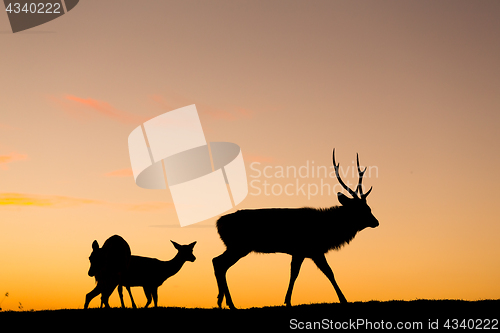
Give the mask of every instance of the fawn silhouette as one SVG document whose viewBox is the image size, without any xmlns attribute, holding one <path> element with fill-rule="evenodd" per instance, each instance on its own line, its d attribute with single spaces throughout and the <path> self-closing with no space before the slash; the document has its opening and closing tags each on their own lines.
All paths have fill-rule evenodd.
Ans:
<svg viewBox="0 0 500 333">
<path fill-rule="evenodd" d="M 118 287 L 118 291 L 122 305 L 124 308 L 123 297 L 123 286 L 125 286 L 129 294 L 133 308 L 137 308 L 131 293 L 130 287 L 142 286 L 147 299 L 146 308 L 150 305 L 151 301 L 154 300 L 154 306 L 157 307 L 158 297 L 158 287 L 162 285 L 164 281 L 178 272 L 186 261 L 194 262 L 196 259 L 193 253 L 193 248 L 196 243 L 196 241 L 188 245 L 180 245 L 172 240 L 171 242 L 178 251 L 174 258 L 168 261 L 163 261 L 153 258 L 132 255 L 130 259 L 130 265 L 129 269 L 122 279 Z"/>
<path fill-rule="evenodd" d="M 119 283 L 123 275 L 128 269 L 130 263 L 131 251 L 127 242 L 121 236 L 115 235 L 107 239 L 101 249 L 96 239 L 92 244 L 92 252 L 89 258 L 90 262 L 90 267 L 88 273 L 89 276 L 94 277 L 97 283 L 96 287 L 86 295 L 84 309 L 87 309 L 91 300 L 101 293 L 101 308 L 104 304 L 105 308 L 109 308 L 108 298 Z"/>
<path fill-rule="evenodd" d="M 292 255 L 290 280 L 284 303 L 291 307 L 291 297 L 294 284 L 304 259 L 309 257 L 331 282 L 341 303 L 346 303 L 347 301 L 335 280 L 334 275 L 324 255 L 331 250 L 338 250 L 353 239 L 358 232 L 368 227 L 374 228 L 378 226 L 380 222 L 373 216 L 365 198 L 371 193 L 372 188 L 364 195 L 362 187 L 362 179 L 366 169 L 361 171 L 357 155 L 357 166 L 359 179 L 356 191 L 351 190 L 342 180 L 339 175 L 339 164 L 335 164 L 335 148 L 332 159 L 338 181 L 352 196 L 352 199 L 339 192 L 337 196 L 341 205 L 323 209 L 306 208 L 281 208 L 246 210 L 242 210 L 220 217 L 216 224 L 217 230 L 221 239 L 226 246 L 226 251 L 212 260 L 219 292 L 217 299 L 217 303 L 220 308 L 225 297 L 228 308 L 235 309 L 227 284 L 226 275 L 227 270 L 241 258 L 252 252 L 263 253 L 286 253 Z"/>
</svg>

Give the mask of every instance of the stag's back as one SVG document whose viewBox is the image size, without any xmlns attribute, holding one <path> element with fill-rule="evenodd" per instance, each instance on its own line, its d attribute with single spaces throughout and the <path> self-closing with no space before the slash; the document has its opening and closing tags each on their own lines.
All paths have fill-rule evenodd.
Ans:
<svg viewBox="0 0 500 333">
<path fill-rule="evenodd" d="M 334 207 L 326 209 L 302 208 L 287 208 L 243 210 L 220 217 L 216 225 L 221 239 L 227 248 L 240 249 L 244 251 L 252 251 L 262 253 L 275 253 L 302 254 L 306 256 L 310 256 L 328 252 L 331 249 L 336 249 L 352 239 L 358 230 L 343 222 L 342 207 Z"/>
</svg>

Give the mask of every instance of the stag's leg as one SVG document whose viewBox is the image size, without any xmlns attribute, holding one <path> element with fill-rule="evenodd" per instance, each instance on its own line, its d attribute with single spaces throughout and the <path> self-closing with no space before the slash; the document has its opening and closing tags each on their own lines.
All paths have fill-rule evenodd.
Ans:
<svg viewBox="0 0 500 333">
<path fill-rule="evenodd" d="M 335 280 L 334 275 L 324 255 L 322 255 L 312 258 L 312 259 L 319 269 L 325 274 L 332 284 L 338 296 L 340 302 L 343 303 L 347 303 L 347 301 Z"/>
<path fill-rule="evenodd" d="M 126 286 L 126 288 L 128 292 L 132 303 L 132 306 L 135 310 L 137 307 L 134 301 L 131 291 L 130 286 Z"/>
<path fill-rule="evenodd" d="M 292 256 L 291 265 L 291 272 L 289 285 L 284 302 L 286 306 L 291 306 L 291 297 L 295 281 L 299 273 L 300 269 L 301 266 L 304 260 L 304 257 L 298 256 Z"/>
<path fill-rule="evenodd" d="M 233 265 L 240 259 L 250 253 L 250 251 L 237 251 L 228 249 L 219 256 L 214 258 L 213 260 L 214 271 L 218 286 L 219 291 L 217 303 L 220 309 L 225 295 L 226 298 L 226 303 L 230 309 L 236 309 L 232 301 L 229 291 L 226 278 L 226 273 L 229 268 Z"/>
<path fill-rule="evenodd" d="M 85 299 L 84 309 L 87 309 L 90 302 L 90 301 L 101 293 L 101 286 L 98 284 L 95 288 L 86 295 L 86 301 Z"/>
</svg>

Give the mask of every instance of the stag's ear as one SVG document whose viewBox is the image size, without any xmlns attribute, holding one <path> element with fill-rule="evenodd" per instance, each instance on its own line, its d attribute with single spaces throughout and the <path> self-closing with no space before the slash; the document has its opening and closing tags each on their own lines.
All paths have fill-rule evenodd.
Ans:
<svg viewBox="0 0 500 333">
<path fill-rule="evenodd" d="M 97 241 L 95 239 L 92 244 L 92 249 L 95 250 L 99 249 L 99 245 Z"/>
<path fill-rule="evenodd" d="M 337 195 L 339 202 L 344 206 L 345 206 L 349 205 L 352 201 L 354 199 L 349 198 L 343 194 L 339 192 L 338 191 Z"/>
<path fill-rule="evenodd" d="M 172 243 L 177 250 L 181 249 L 180 248 L 180 245 L 177 243 L 171 240 Z"/>
<path fill-rule="evenodd" d="M 187 246 L 191 247 L 191 249 L 194 247 L 197 242 L 195 241 Z"/>
</svg>

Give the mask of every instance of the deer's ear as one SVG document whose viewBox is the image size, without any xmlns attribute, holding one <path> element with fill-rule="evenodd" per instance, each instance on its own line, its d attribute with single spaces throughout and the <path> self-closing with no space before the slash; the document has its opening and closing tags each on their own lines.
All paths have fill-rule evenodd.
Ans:
<svg viewBox="0 0 500 333">
<path fill-rule="evenodd" d="M 350 204 L 352 200 L 343 194 L 339 192 L 338 191 L 337 195 L 339 202 L 344 206 L 346 206 Z"/>
<path fill-rule="evenodd" d="M 179 250 L 180 246 L 179 244 L 171 240 L 171 241 L 175 248 Z"/>
<path fill-rule="evenodd" d="M 97 241 L 95 239 L 92 244 L 92 249 L 95 250 L 99 249 L 99 245 Z"/>
<path fill-rule="evenodd" d="M 187 246 L 191 247 L 191 249 L 194 247 L 197 242 L 195 241 Z"/>
</svg>

